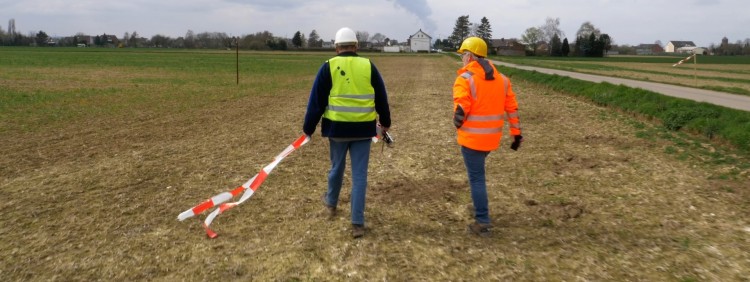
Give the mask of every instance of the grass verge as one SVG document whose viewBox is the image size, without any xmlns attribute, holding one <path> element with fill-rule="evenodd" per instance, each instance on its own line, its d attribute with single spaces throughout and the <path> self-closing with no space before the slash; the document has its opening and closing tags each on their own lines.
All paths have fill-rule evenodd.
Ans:
<svg viewBox="0 0 750 282">
<path fill-rule="evenodd" d="M 533 71 L 529 71 L 511 68 L 504 68 L 506 74 L 524 80 L 549 86 L 553 90 L 587 98 L 597 104 L 639 114 L 657 120 L 667 129 L 673 131 L 683 131 L 698 134 L 712 140 L 727 142 L 733 146 L 745 152 L 750 152 L 750 112 L 726 108 L 707 103 L 665 96 L 649 91 L 614 84 L 588 82 L 557 75 L 548 75 Z"/>
</svg>

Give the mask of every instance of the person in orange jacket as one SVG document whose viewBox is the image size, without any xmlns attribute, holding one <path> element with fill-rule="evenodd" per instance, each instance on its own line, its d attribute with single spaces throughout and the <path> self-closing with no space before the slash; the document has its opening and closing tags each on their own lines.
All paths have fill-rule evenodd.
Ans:
<svg viewBox="0 0 750 282">
<path fill-rule="evenodd" d="M 499 72 L 486 58 L 487 54 L 487 45 L 483 39 L 476 37 L 469 37 L 463 41 L 458 51 L 462 58 L 463 66 L 457 72 L 458 76 L 455 81 L 453 87 L 454 112 L 453 119 L 454 124 L 457 129 L 457 140 L 459 144 L 467 171 L 475 213 L 475 222 L 469 225 L 468 229 L 475 234 L 486 237 L 491 235 L 491 228 L 486 187 L 485 170 L 485 160 L 489 153 L 499 147 L 505 119 L 509 122 L 510 133 L 513 138 L 511 149 L 517 150 L 523 140 L 519 119 L 517 102 L 510 80 Z"/>
</svg>

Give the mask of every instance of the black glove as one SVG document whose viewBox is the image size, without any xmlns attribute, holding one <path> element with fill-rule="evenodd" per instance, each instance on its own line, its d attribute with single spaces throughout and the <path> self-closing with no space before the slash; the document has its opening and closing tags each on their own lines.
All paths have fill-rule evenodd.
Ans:
<svg viewBox="0 0 750 282">
<path fill-rule="evenodd" d="M 511 145 L 510 148 L 515 151 L 520 147 L 522 140 L 523 142 L 523 137 L 520 135 L 515 135 L 513 136 L 514 140 Z"/>
</svg>

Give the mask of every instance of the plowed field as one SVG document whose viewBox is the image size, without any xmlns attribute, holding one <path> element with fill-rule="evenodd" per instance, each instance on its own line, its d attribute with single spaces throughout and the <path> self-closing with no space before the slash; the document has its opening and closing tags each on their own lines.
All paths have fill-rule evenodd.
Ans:
<svg viewBox="0 0 750 282">
<path fill-rule="evenodd" d="M 508 149 L 508 140 L 488 158 L 487 174 L 493 237 L 481 238 L 468 234 L 465 227 L 472 221 L 469 188 L 451 120 L 451 87 L 459 64 L 453 57 L 440 55 L 404 56 L 371 55 L 387 84 L 393 120 L 394 148 L 372 147 L 366 215 L 368 234 L 356 241 L 350 235 L 348 179 L 343 190 L 337 218 L 326 220 L 319 196 L 325 192 L 329 143 L 316 132 L 311 142 L 284 159 L 249 201 L 219 216 L 212 226 L 220 237 L 208 240 L 201 226 L 205 213 L 180 223 L 177 214 L 220 192 L 228 191 L 249 179 L 300 134 L 309 89 L 318 66 L 328 56 L 243 54 L 268 58 L 268 64 L 242 74 L 242 84 L 234 85 L 233 71 L 219 75 L 196 68 L 108 67 L 101 71 L 67 66 L 18 66 L 0 69 L 0 95 L 65 92 L 81 94 L 47 104 L 39 101 L 4 112 L 0 141 L 0 275 L 10 281 L 87 280 L 123 281 L 144 280 L 176 281 L 277 280 L 505 281 L 578 280 L 613 281 L 750 281 L 750 175 L 732 165 L 701 160 L 701 150 L 732 154 L 708 144 L 681 147 L 674 143 L 701 141 L 656 137 L 665 134 L 649 122 L 520 81 L 514 81 L 526 141 L 517 153 Z M 283 70 L 292 59 L 312 62 L 302 69 Z M 185 54 L 184 63 L 196 56 L 231 56 L 226 54 Z M 50 108 L 42 113 L 18 118 L 40 106 Z"/>
</svg>

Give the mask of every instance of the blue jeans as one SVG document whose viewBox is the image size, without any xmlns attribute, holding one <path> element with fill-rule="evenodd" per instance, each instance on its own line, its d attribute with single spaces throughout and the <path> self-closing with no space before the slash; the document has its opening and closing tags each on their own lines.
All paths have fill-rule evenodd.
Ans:
<svg viewBox="0 0 750 282">
<path fill-rule="evenodd" d="M 351 218 L 352 224 L 359 224 L 364 225 L 364 216 L 368 169 L 371 139 L 352 141 L 338 142 L 329 138 L 330 146 L 330 152 L 331 168 L 328 175 L 328 190 L 326 194 L 326 201 L 329 205 L 336 206 L 338 201 L 343 181 L 343 178 L 346 165 L 346 156 L 348 151 L 351 159 L 352 181 L 351 204 Z"/>
<path fill-rule="evenodd" d="M 475 213 L 476 222 L 485 224 L 490 222 L 488 206 L 488 198 L 486 189 L 485 166 L 485 160 L 489 153 L 485 151 L 479 151 L 461 146 L 461 150 L 467 171 Z"/>
</svg>

